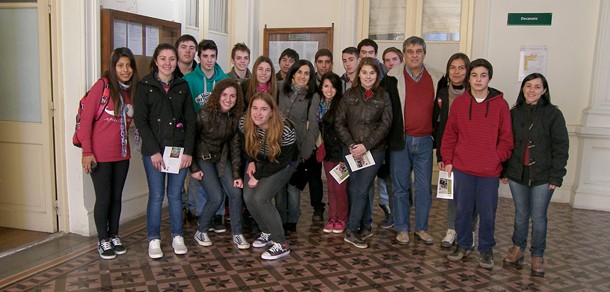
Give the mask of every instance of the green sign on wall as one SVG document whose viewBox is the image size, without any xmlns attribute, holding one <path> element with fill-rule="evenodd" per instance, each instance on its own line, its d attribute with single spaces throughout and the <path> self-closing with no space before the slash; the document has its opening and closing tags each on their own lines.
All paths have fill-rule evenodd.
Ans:
<svg viewBox="0 0 610 292">
<path fill-rule="evenodd" d="M 508 18 L 507 25 L 531 26 L 550 26 L 552 21 L 552 13 L 508 13 Z"/>
</svg>

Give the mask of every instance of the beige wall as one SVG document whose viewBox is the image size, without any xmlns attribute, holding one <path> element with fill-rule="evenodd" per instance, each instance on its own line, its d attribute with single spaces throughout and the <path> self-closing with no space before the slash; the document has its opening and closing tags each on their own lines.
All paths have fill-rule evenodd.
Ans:
<svg viewBox="0 0 610 292">
<path fill-rule="evenodd" d="M 504 92 L 506 101 L 513 105 L 519 92 L 520 83 L 518 78 L 519 53 L 522 45 L 543 45 L 547 47 L 548 54 L 547 77 L 553 102 L 561 109 L 566 119 L 570 136 L 570 158 L 568 162 L 568 173 L 564 180 L 564 185 L 554 193 L 553 201 L 569 202 L 575 187 L 577 169 L 578 143 L 574 130 L 580 124 L 583 111 L 589 104 L 591 78 L 600 3 L 599 1 L 585 1 L 555 0 L 533 1 L 522 0 L 506 1 L 483 1 L 475 2 L 474 38 L 472 59 L 483 57 L 489 60 L 494 67 L 494 75 L 490 85 Z M 516 12 L 546 12 L 553 13 L 552 26 L 507 26 L 507 14 Z M 505 186 L 500 193 L 506 196 L 511 195 Z"/>
</svg>

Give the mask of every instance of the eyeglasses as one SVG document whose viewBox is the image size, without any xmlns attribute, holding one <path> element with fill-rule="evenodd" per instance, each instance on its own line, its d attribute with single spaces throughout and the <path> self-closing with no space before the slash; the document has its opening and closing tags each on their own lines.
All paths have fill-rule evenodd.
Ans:
<svg viewBox="0 0 610 292">
<path fill-rule="evenodd" d="M 423 49 L 418 49 L 414 51 L 415 50 L 408 49 L 407 51 L 406 49 L 406 54 L 409 55 L 420 55 L 424 53 Z"/>
</svg>

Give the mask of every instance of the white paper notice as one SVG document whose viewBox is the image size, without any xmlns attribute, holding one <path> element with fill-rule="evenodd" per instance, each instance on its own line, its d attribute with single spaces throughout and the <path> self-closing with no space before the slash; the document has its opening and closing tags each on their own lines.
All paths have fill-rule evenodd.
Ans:
<svg viewBox="0 0 610 292">
<path fill-rule="evenodd" d="M 137 23 L 128 23 L 128 48 L 131 49 L 131 50 L 134 55 L 143 55 L 142 40 L 143 40 L 142 35 L 142 25 Z"/>
<path fill-rule="evenodd" d="M 114 23 L 114 37 L 113 35 L 114 40 L 113 49 L 124 47 L 127 47 L 127 22 L 125 21 L 119 20 L 115 20 Z"/>
<path fill-rule="evenodd" d="M 161 169 L 161 172 L 171 173 L 178 174 L 180 170 L 180 165 L 184 149 L 183 147 L 176 147 L 166 146 L 164 150 L 163 156 L 163 160 L 165 167 Z"/>
<path fill-rule="evenodd" d="M 153 56 L 154 51 L 158 45 L 159 43 L 159 28 L 154 26 L 146 26 L 145 32 L 146 38 L 146 56 Z"/>
<path fill-rule="evenodd" d="M 518 81 L 521 82 L 528 75 L 532 73 L 540 73 L 546 76 L 547 58 L 547 50 L 546 46 L 522 46 L 520 53 L 520 57 L 519 72 Z"/>
<path fill-rule="evenodd" d="M 450 177 L 448 172 L 444 171 L 439 171 L 437 189 L 437 198 L 444 199 L 453 199 L 453 184 L 454 186 L 453 176 Z"/>
<path fill-rule="evenodd" d="M 281 54 L 285 49 L 290 48 L 296 51 L 301 59 L 305 59 L 315 63 L 315 54 L 318 50 L 319 43 L 316 41 L 269 41 L 269 57 L 274 63 L 274 67 L 276 68 L 276 72 L 280 70 L 278 61 Z"/>
</svg>

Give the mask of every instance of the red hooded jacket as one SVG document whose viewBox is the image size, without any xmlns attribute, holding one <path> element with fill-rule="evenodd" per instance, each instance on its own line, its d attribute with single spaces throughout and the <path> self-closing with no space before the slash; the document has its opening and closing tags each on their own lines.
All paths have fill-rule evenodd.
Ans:
<svg viewBox="0 0 610 292">
<path fill-rule="evenodd" d="M 501 163 L 510 157 L 513 147 L 513 139 L 511 117 L 508 105 L 501 92 L 489 87 L 489 94 L 483 102 L 479 103 L 474 99 L 468 91 L 456 98 L 451 107 L 449 116 L 442 139 L 441 154 L 446 165 L 451 164 L 456 168 L 471 175 L 485 177 L 499 177 L 502 169 Z"/>
</svg>

